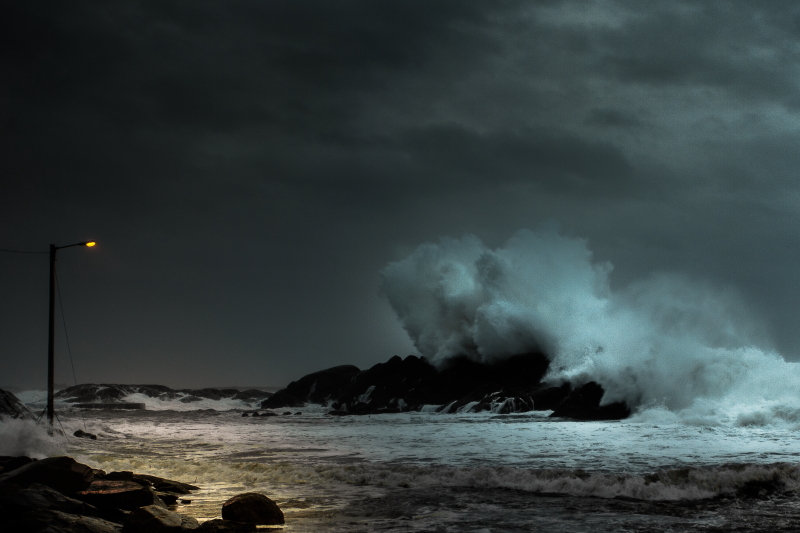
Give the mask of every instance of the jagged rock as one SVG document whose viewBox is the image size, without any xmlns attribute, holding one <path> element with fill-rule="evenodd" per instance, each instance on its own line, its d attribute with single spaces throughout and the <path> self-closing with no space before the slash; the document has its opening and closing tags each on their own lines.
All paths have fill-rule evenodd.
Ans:
<svg viewBox="0 0 800 533">
<path fill-rule="evenodd" d="M 534 404 L 534 410 L 542 411 L 545 410 L 555 410 L 568 396 L 572 390 L 570 383 L 565 383 L 558 387 L 550 387 L 542 388 L 531 393 L 531 398 Z"/>
<path fill-rule="evenodd" d="M 122 525 L 101 518 L 72 514 L 54 510 L 39 510 L 39 511 L 21 516 L 8 516 L 0 518 L 0 524 L 4 531 L 11 533 L 122 533 L 123 529 Z"/>
<path fill-rule="evenodd" d="M 172 492 L 180 494 L 189 494 L 191 491 L 200 489 L 199 487 L 186 483 L 145 474 L 137 474 L 130 471 L 117 471 L 108 473 L 103 476 L 103 480 L 116 481 L 132 481 L 144 486 L 152 486 L 158 491 Z"/>
<path fill-rule="evenodd" d="M 259 389 L 249 389 L 244 391 L 239 392 L 233 396 L 234 400 L 254 401 L 256 400 L 270 398 L 273 394 L 272 392 L 257 390 Z"/>
<path fill-rule="evenodd" d="M 0 456 L 0 475 L 4 472 L 9 472 L 36 460 L 26 456 Z"/>
<path fill-rule="evenodd" d="M 555 417 L 569 418 L 577 420 L 589 421 L 610 420 L 620 420 L 630 416 L 630 410 L 625 403 L 616 402 L 602 406 L 600 404 L 604 391 L 600 385 L 595 382 L 590 382 L 573 390 L 553 412 L 550 416 Z"/>
<path fill-rule="evenodd" d="M 19 419 L 36 420 L 36 416 L 11 392 L 0 389 L 0 419 L 7 417 L 15 419 Z"/>
<path fill-rule="evenodd" d="M 347 385 L 360 370 L 356 367 L 351 365 L 341 365 L 307 375 L 297 381 L 292 382 L 285 388 L 278 391 L 269 398 L 262 402 L 261 407 L 265 409 L 292 407 L 302 407 L 306 402 L 319 403 L 324 403 L 335 396 L 343 387 Z"/>
<path fill-rule="evenodd" d="M 45 485 L 35 483 L 24 489 L 19 489 L 10 485 L 0 485 L 0 517 L 11 516 L 20 516 L 26 513 L 34 513 L 44 509 L 88 516 L 99 516 L 98 510 L 93 506 L 84 502 L 64 495 Z"/>
<path fill-rule="evenodd" d="M 280 525 L 285 523 L 284 515 L 276 503 L 264 495 L 259 493 L 244 493 L 233 497 L 224 503 L 222 507 L 222 519 L 259 525 Z"/>
<path fill-rule="evenodd" d="M 81 438 L 85 438 L 93 440 L 97 439 L 97 435 L 86 432 L 85 432 L 79 429 L 80 430 L 77 430 L 72 434 L 76 437 Z"/>
<path fill-rule="evenodd" d="M 218 519 L 213 519 L 203 523 L 196 531 L 198 533 L 252 533 L 258 530 L 255 524 L 251 524 Z"/>
<path fill-rule="evenodd" d="M 278 391 L 272 396 L 261 403 L 261 409 L 270 408 L 295 407 L 300 407 L 304 406 L 306 402 L 291 394 L 284 389 Z"/>
<path fill-rule="evenodd" d="M 82 490 L 86 489 L 91 484 L 94 477 L 94 471 L 88 466 L 77 462 L 70 457 L 63 456 L 48 458 L 32 462 L 6 473 L 0 475 L 0 484 L 12 484 L 25 489 L 35 483 L 40 483 L 66 495 L 73 495 Z"/>
<path fill-rule="evenodd" d="M 153 488 L 133 481 L 104 480 L 94 480 L 87 489 L 77 493 L 75 497 L 96 507 L 106 509 L 120 509 L 132 511 L 144 506 L 155 505 L 165 506 L 164 502 L 159 498 Z"/>
<path fill-rule="evenodd" d="M 196 519 L 177 513 L 155 505 L 150 505 L 134 510 L 126 520 L 124 529 L 125 533 L 174 533 L 186 531 L 195 530 L 200 526 Z"/>
</svg>

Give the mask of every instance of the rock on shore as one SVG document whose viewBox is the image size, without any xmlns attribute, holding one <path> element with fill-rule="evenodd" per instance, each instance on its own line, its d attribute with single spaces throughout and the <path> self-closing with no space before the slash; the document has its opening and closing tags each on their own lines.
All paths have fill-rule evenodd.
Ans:
<svg viewBox="0 0 800 533">
<path fill-rule="evenodd" d="M 357 415 L 391 413 L 432 409 L 444 413 L 489 411 L 501 414 L 525 412 L 536 410 L 553 411 L 552 416 L 584 420 L 615 420 L 630 416 L 630 409 L 623 403 L 601 404 L 604 391 L 599 384 L 592 382 L 575 385 L 568 383 L 552 385 L 541 382 L 549 367 L 549 359 L 539 351 L 515 355 L 493 364 L 478 363 L 466 357 L 453 358 L 442 368 L 436 368 L 423 358 L 409 356 L 403 359 L 397 356 L 363 371 L 353 366 L 339 366 L 307 375 L 275 393 L 260 405 L 264 409 L 299 407 L 308 402 L 331 406 L 331 415 Z"/>
<path fill-rule="evenodd" d="M 201 525 L 194 518 L 172 511 L 165 502 L 179 494 L 186 494 L 199 488 L 182 482 L 124 471 L 107 473 L 77 462 L 69 457 L 52 457 L 38 461 L 25 457 L 0 457 L 0 531 L 18 533 L 173 533 L 192 531 L 207 533 L 256 531 L 255 524 L 269 523 L 283 524 L 283 514 L 276 504 L 264 495 L 249 492 L 235 502 L 235 521 L 226 518 L 223 510 L 223 520 L 213 520 Z"/>
<path fill-rule="evenodd" d="M 7 417 L 17 419 L 24 419 L 35 420 L 36 418 L 34 414 L 11 392 L 0 389 L 0 418 Z"/>
</svg>

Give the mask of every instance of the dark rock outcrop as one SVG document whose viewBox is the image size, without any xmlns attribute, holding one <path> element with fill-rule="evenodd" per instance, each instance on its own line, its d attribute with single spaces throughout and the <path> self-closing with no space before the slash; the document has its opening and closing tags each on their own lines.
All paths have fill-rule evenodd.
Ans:
<svg viewBox="0 0 800 533">
<path fill-rule="evenodd" d="M 36 460 L 26 456 L 0 456 L 0 474 L 9 472 Z"/>
<path fill-rule="evenodd" d="M 225 520 L 260 525 L 281 525 L 285 523 L 284 516 L 277 504 L 263 494 L 251 492 L 237 495 L 225 502 L 222 507 L 222 518 Z"/>
<path fill-rule="evenodd" d="M 87 489 L 78 492 L 75 497 L 98 508 L 111 509 L 119 509 L 131 511 L 149 505 L 156 505 L 165 506 L 165 502 L 160 499 L 153 488 L 132 481 L 110 480 L 94 480 Z"/>
<path fill-rule="evenodd" d="M 584 420 L 608 420 L 625 418 L 631 414 L 629 409 L 623 402 L 600 406 L 604 391 L 597 383 L 590 383 L 574 389 L 570 383 L 553 386 L 541 382 L 549 367 L 549 359 L 541 351 L 514 355 L 491 364 L 479 363 L 465 356 L 453 358 L 442 368 L 437 369 L 423 358 L 409 356 L 403 359 L 397 356 L 361 372 L 351 366 L 341 366 L 308 375 L 292 383 L 262 403 L 262 408 L 298 407 L 306 402 L 330 405 L 333 416 L 381 414 L 420 410 L 428 406 L 438 406 L 438 412 L 448 413 L 489 411 L 500 414 L 518 413 L 536 410 L 553 410 L 555 416 Z"/>
<path fill-rule="evenodd" d="M 11 392 L 0 389 L 0 419 L 6 417 L 16 419 L 21 419 L 36 420 L 36 416 Z"/>
<path fill-rule="evenodd" d="M 71 496 L 89 487 L 94 478 L 94 471 L 88 466 L 77 462 L 70 457 L 63 456 L 48 458 L 32 462 L 6 473 L 0 475 L 0 484 L 12 484 L 21 488 L 26 488 L 35 483 L 45 485 L 63 494 Z"/>
<path fill-rule="evenodd" d="M 192 485 L 158 477 L 126 472 L 113 472 L 109 474 L 79 463 L 68 457 L 57 457 L 34 461 L 26 457 L 0 457 L 0 464 L 16 468 L 8 469 L 0 477 L 0 531 L 19 533 L 102 533 L 184 532 L 196 530 L 199 525 L 195 519 L 168 511 L 163 500 L 156 494 L 156 487 L 177 492 L 160 492 L 177 500 L 179 495 L 198 488 Z M 124 478 L 117 480 L 101 479 L 105 476 Z M 99 476 L 95 481 L 90 478 L 95 475 Z"/>
<path fill-rule="evenodd" d="M 195 530 L 200 526 L 196 519 L 170 511 L 163 507 L 155 505 L 149 505 L 137 509 L 126 519 L 124 532 L 129 533 L 176 533 L 184 531 Z"/>
<path fill-rule="evenodd" d="M 95 507 L 80 500 L 68 497 L 49 487 L 36 482 L 25 489 L 20 489 L 11 485 L 0 485 L 0 516 L 21 516 L 28 513 L 34 513 L 40 510 L 50 510 L 79 515 L 90 516 L 99 516 L 99 512 Z"/>
<path fill-rule="evenodd" d="M 630 417 L 630 410 L 625 403 L 616 402 L 601 406 L 600 404 L 604 391 L 600 385 L 595 382 L 590 382 L 573 390 L 568 395 L 554 410 L 550 417 L 560 417 L 586 421 L 618 420 Z"/>
<path fill-rule="evenodd" d="M 267 409 L 291 407 L 301 407 L 307 402 L 323 404 L 334 398 L 360 371 L 357 367 L 350 365 L 341 365 L 307 375 L 297 381 L 292 382 L 285 388 L 278 391 L 260 404 L 263 409 Z"/>
</svg>

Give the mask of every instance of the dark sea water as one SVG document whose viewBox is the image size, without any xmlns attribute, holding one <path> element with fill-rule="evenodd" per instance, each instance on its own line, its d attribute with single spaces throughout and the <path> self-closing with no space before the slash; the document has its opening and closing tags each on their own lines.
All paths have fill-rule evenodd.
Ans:
<svg viewBox="0 0 800 533">
<path fill-rule="evenodd" d="M 286 416 L 243 418 L 240 410 L 62 411 L 60 418 L 68 434 L 79 428 L 98 434 L 98 441 L 71 438 L 54 445 L 25 424 L 13 428 L 19 443 L 42 455 L 64 453 L 104 470 L 131 470 L 191 482 L 203 488 L 177 510 L 203 520 L 219 517 L 222 502 L 245 490 L 262 492 L 277 501 L 286 514 L 286 531 L 305 532 L 407 532 L 648 531 L 800 531 L 800 479 L 798 433 L 793 425 L 689 425 L 655 413 L 622 422 L 568 422 L 528 414 L 506 415 L 413 413 L 357 417 L 329 417 L 322 408 L 311 406 Z"/>
</svg>

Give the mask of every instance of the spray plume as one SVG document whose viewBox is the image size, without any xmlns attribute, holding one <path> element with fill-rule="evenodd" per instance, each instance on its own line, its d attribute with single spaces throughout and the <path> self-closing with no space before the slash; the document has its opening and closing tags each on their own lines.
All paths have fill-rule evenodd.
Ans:
<svg viewBox="0 0 800 533">
<path fill-rule="evenodd" d="M 800 374 L 797 363 L 786 363 L 780 355 L 769 349 L 736 293 L 672 274 L 654 275 L 613 292 L 609 285 L 612 264 L 595 262 L 585 240 L 564 236 L 552 229 L 519 231 L 502 246 L 492 251 L 473 235 L 421 245 L 408 258 L 389 264 L 382 272 L 382 289 L 419 352 L 437 365 L 459 354 L 487 363 L 518 353 L 539 349 L 551 358 L 551 369 L 546 379 L 555 382 L 568 380 L 577 385 L 594 379 L 606 389 L 603 404 L 621 400 L 643 412 L 660 409 L 680 413 L 683 419 L 701 419 L 721 410 L 741 423 L 754 417 L 754 409 L 766 410 L 767 416 L 800 421 Z"/>
</svg>

